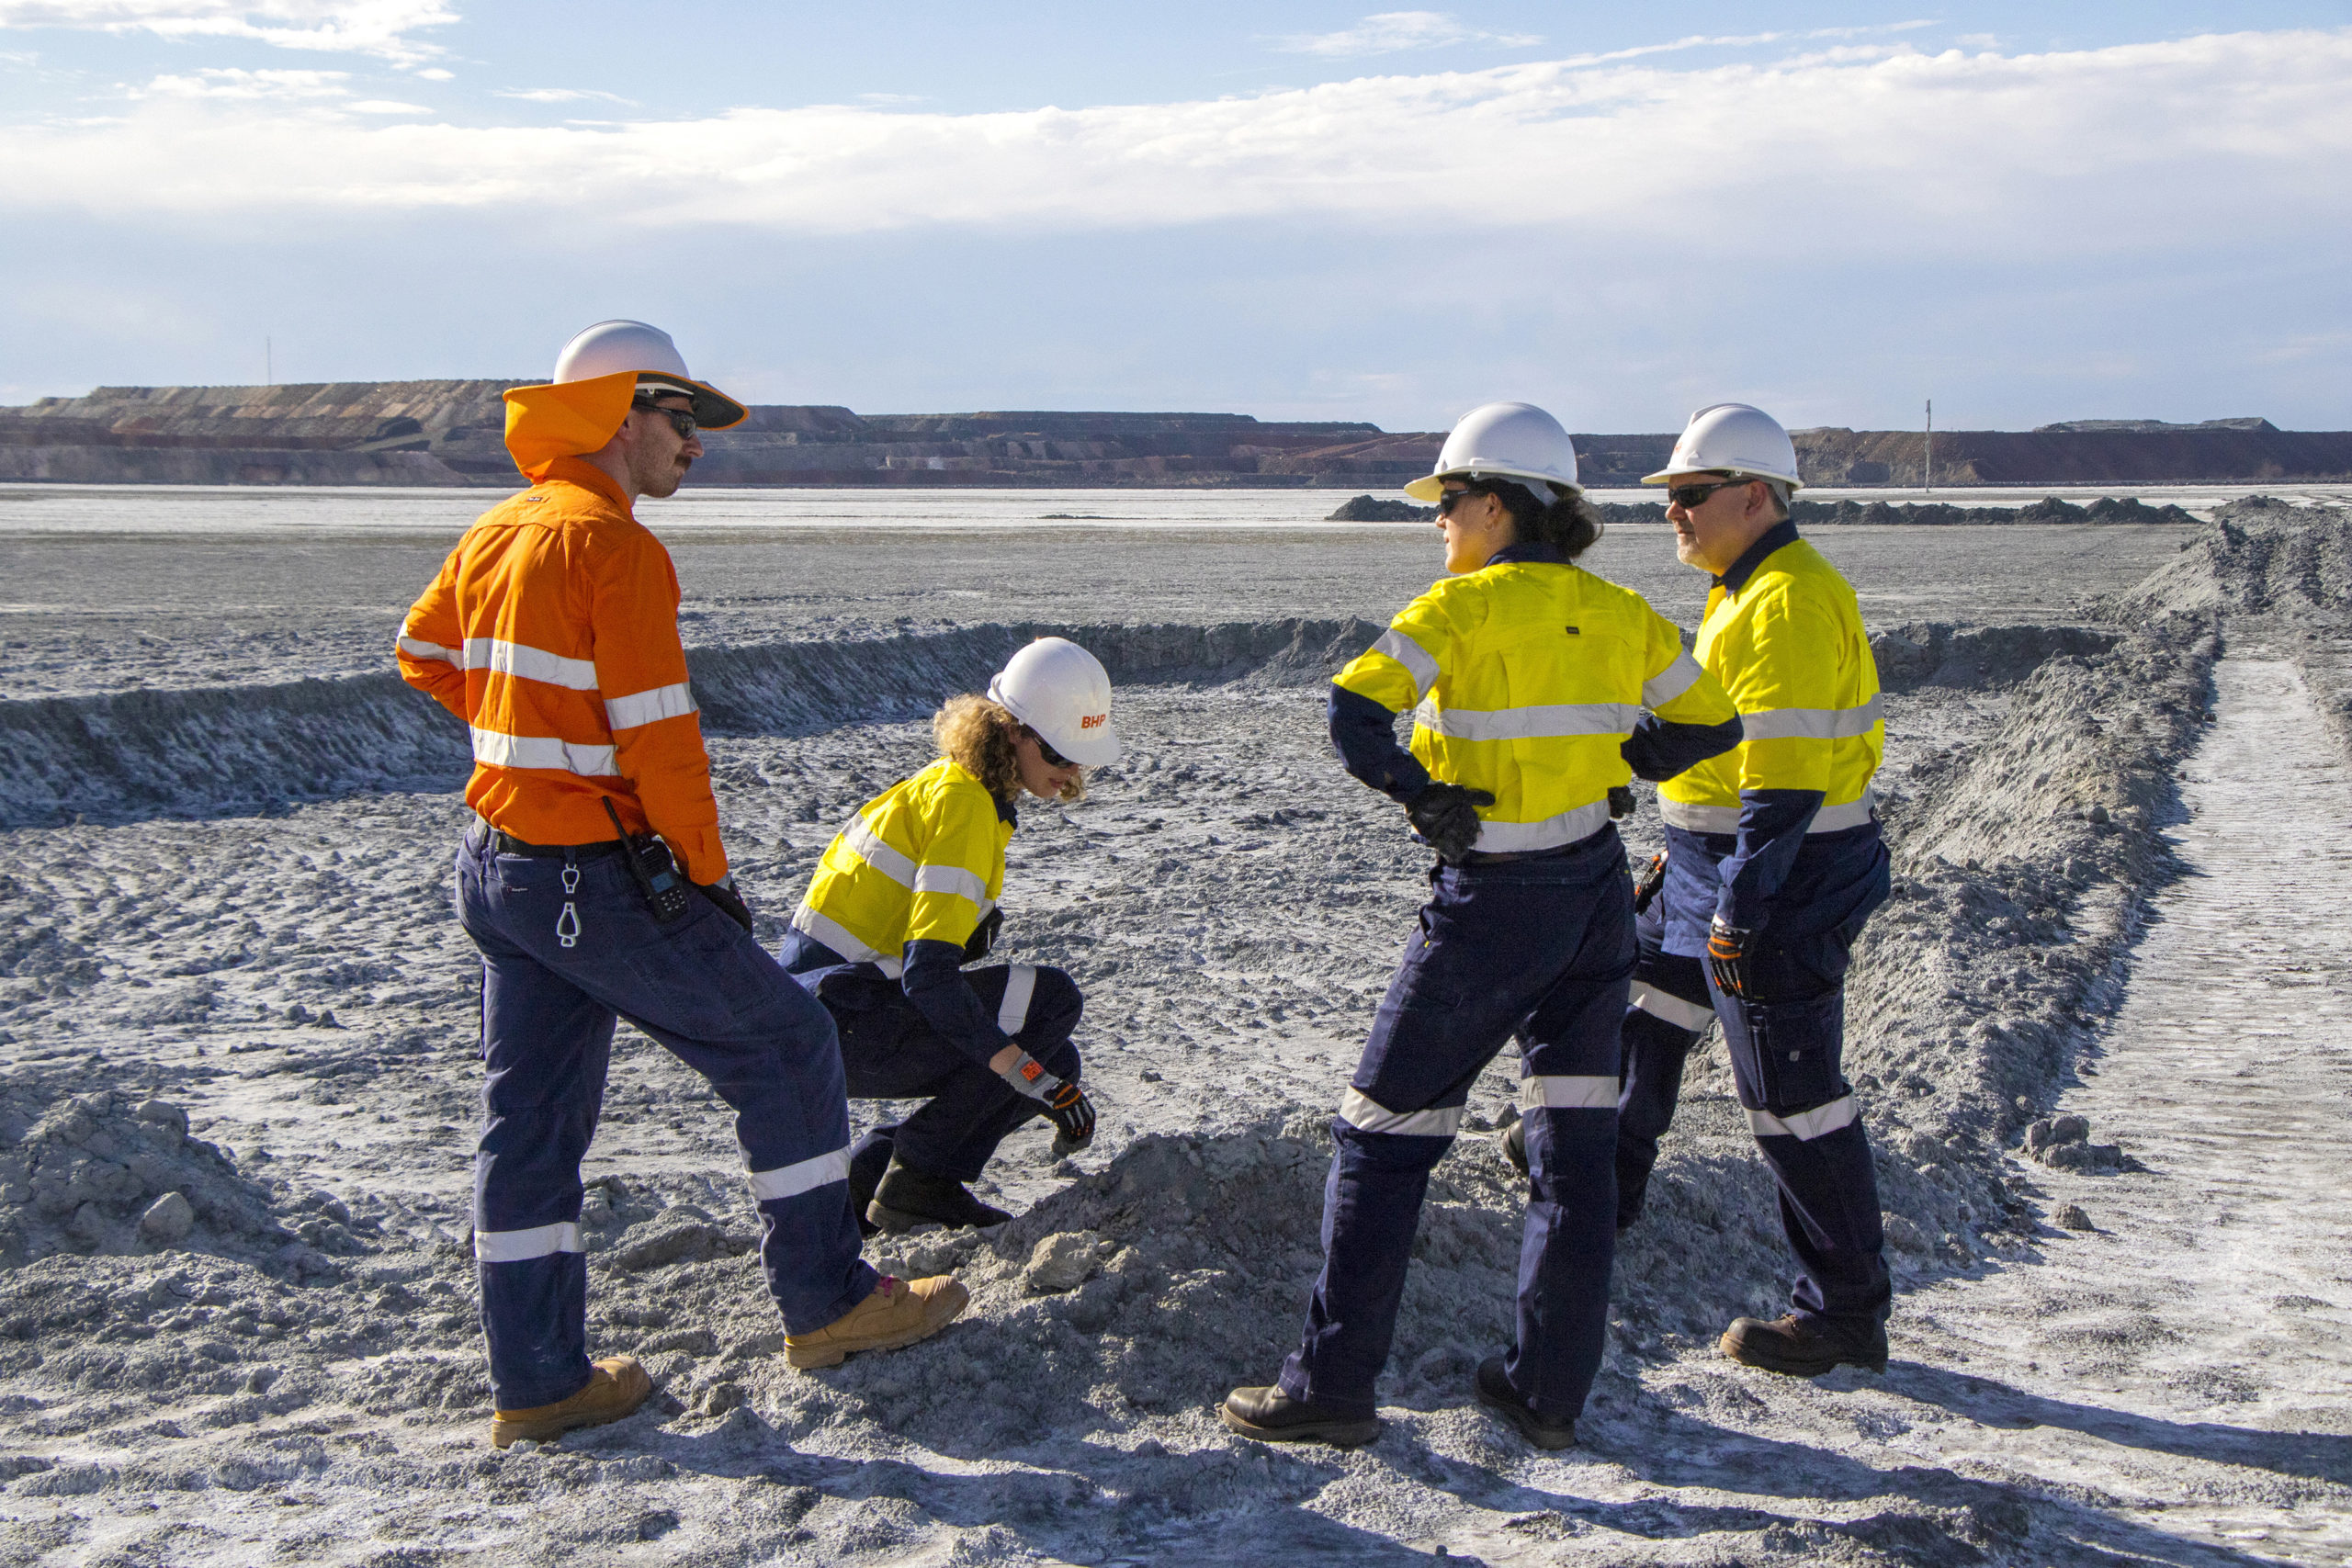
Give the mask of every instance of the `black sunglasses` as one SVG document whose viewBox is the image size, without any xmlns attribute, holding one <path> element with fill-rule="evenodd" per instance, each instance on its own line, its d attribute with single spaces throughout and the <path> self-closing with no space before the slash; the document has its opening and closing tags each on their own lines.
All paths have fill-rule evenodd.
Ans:
<svg viewBox="0 0 2352 1568">
<path fill-rule="evenodd" d="M 1466 498 L 1492 492 L 1477 487 L 1470 487 L 1462 489 L 1442 491 L 1437 503 L 1437 513 L 1441 518 L 1449 515 L 1454 507 Z"/>
<path fill-rule="evenodd" d="M 690 439 L 696 434 L 697 424 L 693 411 L 668 409 L 650 400 L 639 400 L 631 403 L 633 411 L 648 412 L 666 419 L 682 440 Z"/>
<path fill-rule="evenodd" d="M 1731 479 L 1709 483 L 1694 483 L 1670 487 L 1665 491 L 1669 504 L 1678 505 L 1688 511 L 1700 506 L 1719 491 L 1744 486 L 1754 481 L 1747 479 Z"/>
<path fill-rule="evenodd" d="M 1058 769 L 1080 765 L 1057 752 L 1034 727 L 1023 726 L 1026 731 L 1036 742 L 1043 759 L 1048 766 Z"/>
</svg>

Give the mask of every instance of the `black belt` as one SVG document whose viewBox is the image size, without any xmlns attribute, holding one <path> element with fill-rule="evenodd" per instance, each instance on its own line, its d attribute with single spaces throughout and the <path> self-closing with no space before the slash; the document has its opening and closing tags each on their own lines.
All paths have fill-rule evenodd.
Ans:
<svg viewBox="0 0 2352 1568">
<path fill-rule="evenodd" d="M 484 825 L 486 842 L 496 853 L 532 858 L 571 859 L 576 861 L 590 861 L 617 852 L 623 846 L 617 840 L 587 844 L 565 846 L 545 846 L 529 843 L 502 830 Z"/>
</svg>

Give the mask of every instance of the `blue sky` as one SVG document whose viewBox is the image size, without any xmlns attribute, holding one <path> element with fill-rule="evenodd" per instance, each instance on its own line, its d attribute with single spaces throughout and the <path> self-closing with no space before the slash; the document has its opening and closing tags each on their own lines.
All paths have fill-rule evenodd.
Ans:
<svg viewBox="0 0 2352 1568">
<path fill-rule="evenodd" d="M 267 337 L 281 381 L 542 373 L 571 330 L 620 313 L 669 326 L 699 372 L 754 400 L 840 402 L 868 412 L 1018 408 L 1207 409 L 1431 429 L 1490 398 L 1530 398 L 1582 430 L 1672 430 L 1694 404 L 1742 397 L 1800 424 L 1912 425 L 1930 395 L 1941 427 L 2016 428 L 2068 417 L 2267 415 L 2291 428 L 2352 427 L 2352 287 L 2342 264 L 2352 164 L 2352 4 L 1977 6 L 1904 12 L 1852 5 L 1485 6 L 1380 13 L 1357 6 L 619 5 L 599 0 L 0 0 L 0 402 L 119 383 L 258 381 Z"/>
</svg>

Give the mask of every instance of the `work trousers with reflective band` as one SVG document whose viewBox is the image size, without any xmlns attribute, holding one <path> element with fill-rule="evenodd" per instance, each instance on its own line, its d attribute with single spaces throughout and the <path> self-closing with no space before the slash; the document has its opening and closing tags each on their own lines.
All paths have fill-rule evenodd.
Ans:
<svg viewBox="0 0 2352 1568">
<path fill-rule="evenodd" d="M 1711 1022 L 1722 1023 L 1737 1093 L 1777 1187 L 1783 1227 L 1803 1270 L 1792 1298 L 1799 1314 L 1857 1321 L 1880 1317 L 1889 1301 L 1874 1167 L 1853 1094 L 1842 1075 L 1842 986 L 1852 942 L 1886 889 L 1885 852 L 1873 837 L 1833 848 L 1845 874 L 1812 867 L 1847 918 L 1831 926 L 1792 920 L 1801 936 L 1781 941 L 1769 925 L 1750 968 L 1758 1000 L 1742 1001 L 1717 991 L 1702 960 L 1664 951 L 1666 930 L 1656 905 L 1636 923 L 1640 950 L 1623 1020 L 1624 1080 L 1620 1104 L 1616 1168 L 1620 1225 L 1637 1218 L 1663 1135 L 1672 1121 L 1687 1055 Z"/>
<path fill-rule="evenodd" d="M 655 925 L 617 854 L 582 862 L 494 855 L 475 833 L 457 854 L 458 913 L 482 955 L 483 1123 L 475 1166 L 475 1239 L 493 1390 L 500 1409 L 530 1408 L 564 1399 L 589 1382 L 580 1166 L 596 1128 L 616 1017 L 626 1017 L 708 1080 L 730 1108 L 763 1225 L 762 1265 L 788 1331 L 806 1332 L 833 1322 L 870 1293 L 878 1276 L 860 1257 L 860 1235 L 849 1208 L 846 1101 L 833 1028 L 824 1010 L 727 916 L 697 896 L 686 916 L 666 930 Z"/>
<path fill-rule="evenodd" d="M 1041 1101 L 1015 1091 L 1005 1079 L 941 1036 L 906 998 L 898 981 L 861 964 L 828 975 L 819 992 L 838 1026 L 849 1095 L 861 1099 L 928 1099 L 902 1122 L 877 1124 L 854 1145 L 851 1163 L 866 1190 L 878 1182 L 894 1154 L 913 1169 L 967 1183 L 978 1179 L 1003 1138 L 1043 1110 Z M 1083 1011 L 1080 992 L 1067 974 L 1055 968 L 1015 964 L 965 971 L 965 978 L 1010 1039 L 1057 1077 L 1074 1081 L 1080 1074 L 1080 1054 L 1070 1039 Z"/>
<path fill-rule="evenodd" d="M 1521 1098 L 1532 1177 L 1518 1275 L 1517 1335 L 1505 1369 L 1515 1390 L 1544 1415 L 1570 1419 L 1579 1414 L 1603 1356 L 1614 1240 L 1612 1166 L 1618 1081 L 1618 1023 L 1634 953 L 1625 860 L 1614 828 L 1606 828 L 1560 856 L 1435 871 L 1432 895 L 1376 1017 L 1371 1039 L 1333 1125 L 1336 1150 L 1327 1183 L 1321 1235 L 1326 1258 L 1308 1308 L 1303 1343 L 1281 1371 L 1285 1393 L 1356 1415 L 1374 1409 L 1375 1381 L 1388 1357 L 1429 1172 L 1452 1146 L 1473 1081 L 1514 1034 L 1522 1051 Z"/>
</svg>

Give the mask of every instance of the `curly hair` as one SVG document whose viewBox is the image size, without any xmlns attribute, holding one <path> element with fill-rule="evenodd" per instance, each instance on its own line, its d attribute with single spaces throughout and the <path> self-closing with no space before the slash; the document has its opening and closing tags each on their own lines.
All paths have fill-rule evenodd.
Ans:
<svg viewBox="0 0 2352 1568">
<path fill-rule="evenodd" d="M 965 694 L 950 698 L 934 716 L 932 728 L 942 752 L 978 781 L 998 800 L 1011 805 L 1023 790 L 1015 742 L 1027 728 L 1004 706 L 976 694 Z M 1066 803 L 1075 803 L 1085 796 L 1082 773 L 1064 786 L 1059 798 Z"/>
<path fill-rule="evenodd" d="M 1603 522 L 1597 511 L 1579 491 L 1562 492 L 1548 485 L 1541 494 L 1529 485 L 1513 482 L 1493 481 L 1471 487 L 1493 494 L 1514 518 L 1520 539 L 1549 545 L 1572 562 L 1596 541 L 1603 531 Z"/>
</svg>

